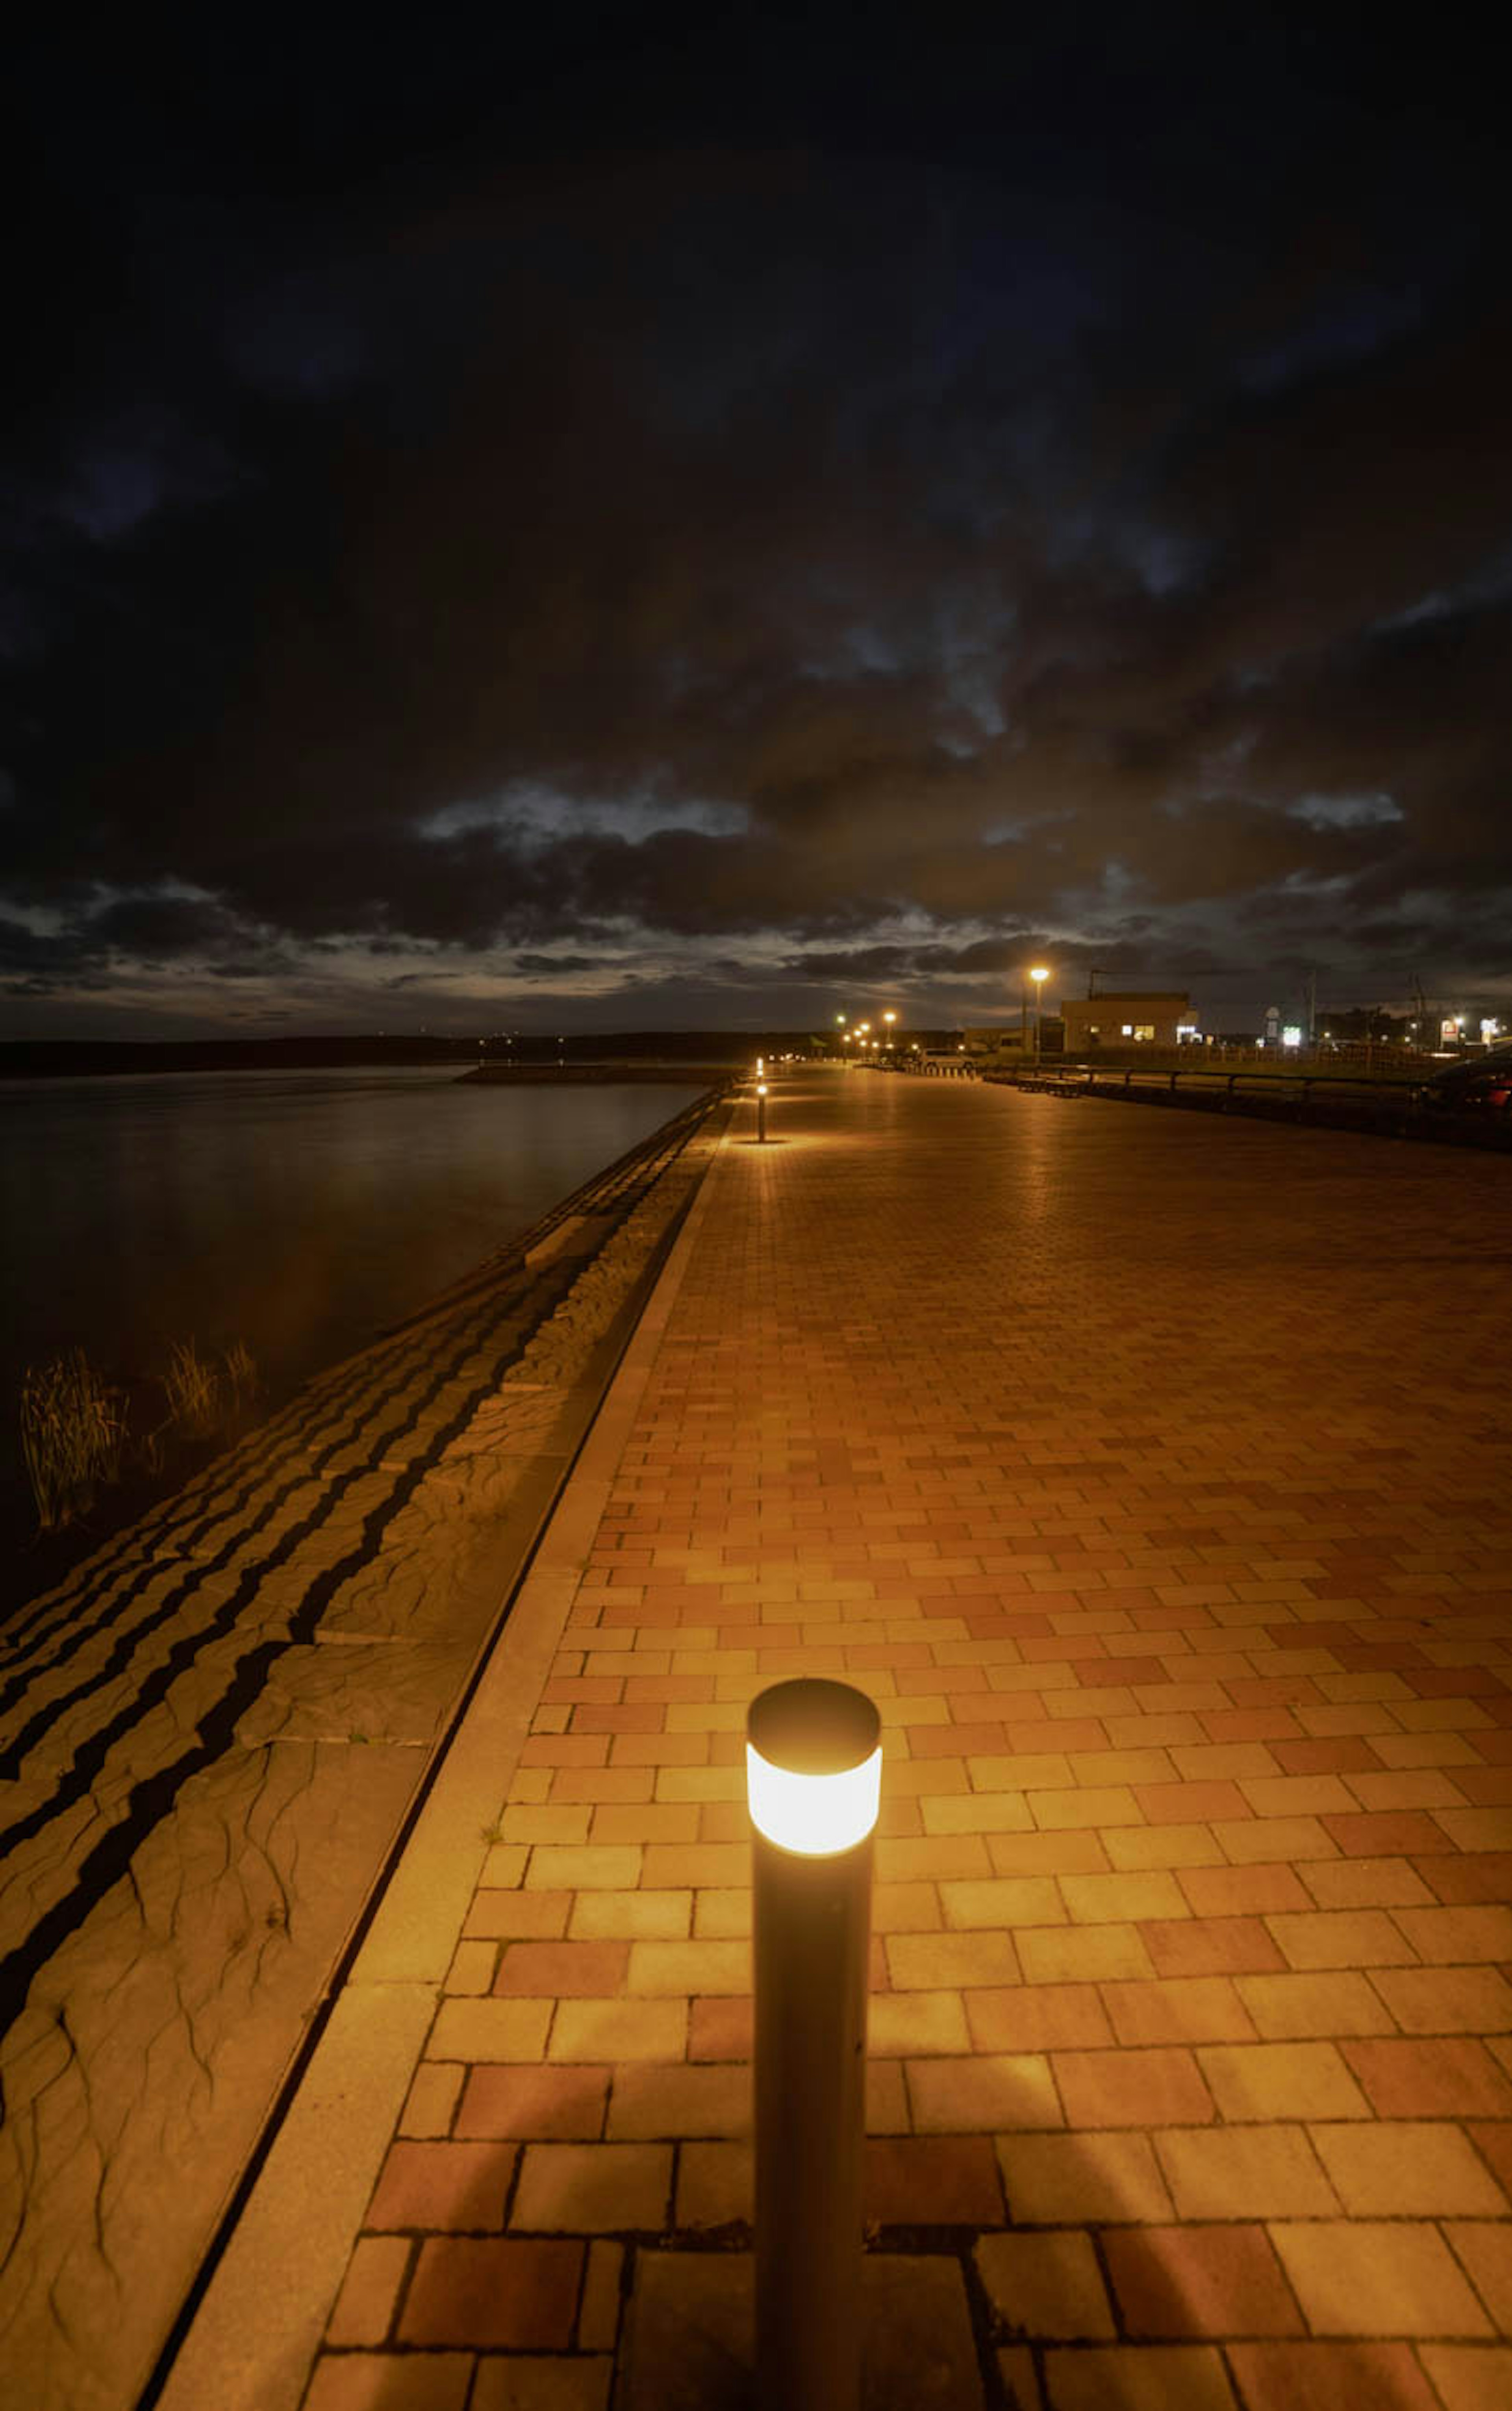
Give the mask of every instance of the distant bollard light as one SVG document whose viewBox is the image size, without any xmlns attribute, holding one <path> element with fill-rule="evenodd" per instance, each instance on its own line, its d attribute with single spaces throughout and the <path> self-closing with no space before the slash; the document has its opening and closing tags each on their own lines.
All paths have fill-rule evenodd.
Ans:
<svg viewBox="0 0 1512 2411">
<path fill-rule="evenodd" d="M 757 1103 L 757 1142 L 764 1142 L 766 1137 L 766 1100 L 768 1091 L 766 1081 L 758 1081 L 756 1089 Z"/>
<path fill-rule="evenodd" d="M 815 1678 L 781 1682 L 760 1694 L 748 1712 L 747 1793 L 753 1827 L 753 1934 L 755 2009 L 756 2350 L 758 2411 L 856 2411 L 859 2404 L 866 1998 L 873 1837 L 880 1799 L 880 1721 L 875 1703 L 850 1686 Z"/>
</svg>

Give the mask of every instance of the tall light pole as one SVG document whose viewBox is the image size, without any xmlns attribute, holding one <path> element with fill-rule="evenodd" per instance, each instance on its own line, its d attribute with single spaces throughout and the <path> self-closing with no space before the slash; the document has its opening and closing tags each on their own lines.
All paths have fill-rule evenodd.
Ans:
<svg viewBox="0 0 1512 2411">
<path fill-rule="evenodd" d="M 886 1030 L 885 1045 L 888 1051 L 892 1051 L 894 1040 L 894 1026 L 896 1020 L 896 1013 L 889 1008 L 883 1012 L 882 1017 Z"/>
<path fill-rule="evenodd" d="M 1038 1068 L 1040 1056 L 1040 1030 L 1041 1009 L 1040 1001 L 1043 984 L 1050 975 L 1048 967 L 1038 966 L 1031 968 L 1029 975 L 1035 989 L 1034 1059 Z"/>
</svg>

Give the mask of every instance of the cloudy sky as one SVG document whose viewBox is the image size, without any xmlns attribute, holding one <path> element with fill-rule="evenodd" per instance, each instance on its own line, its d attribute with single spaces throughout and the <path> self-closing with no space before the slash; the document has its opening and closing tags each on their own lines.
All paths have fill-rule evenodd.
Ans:
<svg viewBox="0 0 1512 2411">
<path fill-rule="evenodd" d="M 1015 1007 L 1025 963 L 1053 965 L 1049 999 L 1103 985 L 1188 986 L 1213 1029 L 1296 1004 L 1315 971 L 1320 1002 L 1512 1004 L 1512 218 L 1501 81 L 1467 15 L 1441 7 L 1394 52 L 1366 10 L 1054 7 L 984 36 L 949 9 L 715 8 L 376 13 L 200 8 L 157 40 L 134 10 L 31 32 L 9 62 L 12 268 L 0 557 L 0 1035 L 807 1025 L 891 1001 L 907 1021 L 987 1020 Z"/>
</svg>

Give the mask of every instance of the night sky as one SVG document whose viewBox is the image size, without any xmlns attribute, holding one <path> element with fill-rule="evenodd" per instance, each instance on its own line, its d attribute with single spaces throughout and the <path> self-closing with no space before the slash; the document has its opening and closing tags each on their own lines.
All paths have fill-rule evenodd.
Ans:
<svg viewBox="0 0 1512 2411">
<path fill-rule="evenodd" d="M 1087 986 L 1188 986 L 1212 1030 L 1297 1008 L 1313 972 L 1320 1002 L 1512 1009 L 1512 180 L 1502 75 L 1468 11 L 1422 12 L 1407 43 L 1376 11 L 1054 7 L 984 33 L 975 13 L 640 7 L 374 13 L 203 8 L 159 36 L 134 10 L 49 20 L 7 56 L 10 267 L 0 569 L 0 1037 L 813 1026 L 891 1003 L 906 1026 L 1016 1014 L 1025 965 L 1053 965 L 1047 1003 Z"/>
</svg>

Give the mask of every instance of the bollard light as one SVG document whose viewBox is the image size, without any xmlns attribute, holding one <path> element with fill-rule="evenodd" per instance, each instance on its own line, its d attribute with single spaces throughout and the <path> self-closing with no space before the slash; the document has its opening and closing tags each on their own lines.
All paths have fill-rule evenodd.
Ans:
<svg viewBox="0 0 1512 2411">
<path fill-rule="evenodd" d="M 756 1089 L 757 1103 L 757 1137 L 759 1142 L 764 1142 L 766 1134 L 765 1127 L 767 1087 L 765 1080 L 758 1081 Z"/>
<path fill-rule="evenodd" d="M 851 1686 L 811 1677 L 771 1686 L 751 1703 L 747 1725 L 747 1796 L 753 1827 L 753 1893 L 757 2402 L 760 2411 L 857 2411 L 860 2390 L 866 1995 L 873 1836 L 880 1799 L 880 1721 L 875 1703 Z"/>
</svg>

